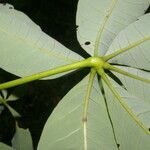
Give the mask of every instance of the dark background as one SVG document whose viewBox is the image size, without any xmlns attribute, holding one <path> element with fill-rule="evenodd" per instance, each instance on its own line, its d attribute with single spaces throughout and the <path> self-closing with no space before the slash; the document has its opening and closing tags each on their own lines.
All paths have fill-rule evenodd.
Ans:
<svg viewBox="0 0 150 150">
<path fill-rule="evenodd" d="M 25 128 L 29 128 L 31 132 L 33 140 L 34 146 L 36 148 L 39 139 L 45 122 L 51 113 L 54 108 L 64 95 L 77 83 L 85 76 L 89 69 L 84 69 L 65 76 L 57 79 L 46 81 L 39 81 L 33 82 L 24 86 L 20 86 L 20 89 L 24 91 L 23 96 L 17 101 L 9 103 L 15 109 L 23 116 L 19 120 L 18 118 L 19 126 Z M 31 18 L 37 24 L 41 26 L 42 30 L 57 40 L 70 49 L 81 54 L 84 58 L 88 57 L 88 53 L 84 52 L 77 41 L 76 34 L 76 30 L 75 19 L 77 4 L 78 0 L 0 0 L 0 3 L 9 3 L 14 5 L 15 9 L 21 10 Z M 11 145 L 11 139 L 15 131 L 15 123 L 14 119 L 6 108 L 0 116 L 0 141 L 4 142 Z M 8 73 L 3 70 L 0 70 L 0 77 L 4 78 L 2 82 L 18 78 L 15 76 Z M 8 90 L 10 92 L 14 90 L 14 88 Z"/>
</svg>

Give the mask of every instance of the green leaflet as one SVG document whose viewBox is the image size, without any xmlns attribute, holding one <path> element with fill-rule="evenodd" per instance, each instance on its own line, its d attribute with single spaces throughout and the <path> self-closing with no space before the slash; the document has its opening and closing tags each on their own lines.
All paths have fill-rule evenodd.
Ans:
<svg viewBox="0 0 150 150">
<path fill-rule="evenodd" d="M 0 4 L 0 68 L 1 68 L 18 76 L 24 77 L 50 69 L 60 66 L 72 63 L 82 59 L 79 55 L 74 53 L 46 34 L 34 23 L 24 14 L 14 9 L 12 9 L 12 6 L 8 5 L 3 6 L 5 5 Z M 60 76 L 59 74 L 57 77 Z M 11 7 L 11 9 L 8 8 Z"/>
<path fill-rule="evenodd" d="M 28 129 L 24 129 L 20 128 L 17 124 L 16 127 L 16 131 L 12 140 L 12 147 L 9 146 L 3 143 L 0 143 L 0 150 L 33 150 L 32 141 L 31 135 Z"/>
<path fill-rule="evenodd" d="M 150 52 L 149 48 L 150 42 L 150 33 L 149 29 L 150 23 L 150 13 L 145 15 L 144 14 L 141 18 L 140 16 L 139 20 L 138 20 L 131 24 L 119 33 L 115 39 L 112 43 L 106 55 L 112 55 L 113 57 L 113 53 L 114 53 L 119 49 L 121 49 L 132 44 L 133 43 L 144 38 L 149 38 L 149 40 L 144 40 L 146 41 L 139 45 L 138 46 L 136 45 L 131 49 L 109 60 L 109 62 L 117 64 L 127 65 L 133 67 L 148 70 L 150 70 L 150 65 L 149 60 Z"/>
<path fill-rule="evenodd" d="M 104 81 L 102 85 L 98 83 L 98 79 L 95 77 L 94 81 L 89 75 L 76 85 L 61 101 L 54 110 L 52 114 L 48 119 L 43 130 L 38 146 L 38 150 L 93 150 L 105 149 L 108 150 L 150 150 L 150 115 L 149 86 L 149 73 L 150 67 L 149 58 L 150 54 L 149 47 L 150 34 L 149 30 L 150 22 L 150 14 L 144 15 L 137 20 L 144 12 L 150 2 L 149 0 L 135 0 L 131 1 L 127 0 L 80 0 L 78 5 L 77 18 L 78 31 L 77 32 L 78 39 L 81 45 L 89 54 L 100 57 L 99 66 L 94 65 L 97 61 L 87 63 L 83 67 L 90 67 L 102 77 Z M 52 68 L 72 63 L 83 58 L 69 51 L 60 44 L 41 31 L 41 29 L 22 13 L 13 9 L 9 9 L 9 5 L 4 6 L 0 5 L 0 64 L 3 69 L 20 76 L 25 76 L 40 72 Z M 106 75 L 103 69 L 114 70 L 104 66 L 109 59 L 110 66 L 118 65 L 116 67 L 134 75 L 132 78 L 113 72 L 120 80 L 126 89 L 124 89 Z M 20 148 L 22 141 L 22 135 L 19 139 L 17 131 L 12 143 L 16 149 Z M 32 149 L 31 138 L 28 132 L 29 140 L 25 142 L 30 145 L 25 144 L 21 149 Z M 85 98 L 88 103 L 83 103 Z M 102 95 L 101 90 L 104 90 Z M 147 71 L 141 71 L 142 69 Z M 28 78 L 22 78 L 25 80 Z M 127 65 L 128 67 L 122 66 Z"/>
<path fill-rule="evenodd" d="M 150 136 L 139 126 L 135 122 L 133 118 L 125 111 L 117 100 L 116 98 L 105 83 L 103 83 L 105 91 L 105 94 L 109 110 L 112 121 L 114 126 L 114 130 L 116 135 L 116 138 L 120 147 L 121 150 L 131 149 L 134 150 L 139 150 L 143 149 L 148 150 L 150 147 Z M 128 108 L 131 110 L 138 120 L 142 122 L 145 128 L 147 128 L 147 132 L 149 132 L 148 130 L 150 123 L 150 103 L 149 103 L 144 100 L 148 98 L 146 97 L 143 99 L 142 99 L 135 94 L 130 93 L 131 89 L 130 88 L 129 92 L 127 87 L 127 91 L 111 80 L 111 82 L 115 88 L 118 92 L 125 104 L 127 104 Z M 139 88 L 135 88 L 135 92 L 137 89 Z"/>
<path fill-rule="evenodd" d="M 76 24 L 78 25 L 77 36 L 79 41 L 81 45 L 89 54 L 94 55 L 92 54 L 99 55 L 104 55 L 107 51 L 111 43 L 118 33 L 128 25 L 133 22 L 140 16 L 144 14 L 144 12 L 148 7 L 150 3 L 150 1 L 148 0 L 131 0 L 133 1 L 127 0 L 79 0 L 77 12 Z M 92 44 L 87 45 L 86 46 L 86 41 L 88 41 Z"/>
<path fill-rule="evenodd" d="M 150 84 L 148 83 L 143 82 L 135 79 L 133 78 L 128 77 L 120 74 L 113 71 L 113 72 L 121 81 L 129 93 L 136 96 L 137 97 L 141 99 L 141 101 L 148 102 L 150 104 L 149 94 L 150 92 Z M 149 72 L 144 71 L 137 69 L 129 67 L 121 66 L 114 66 L 116 67 L 123 70 L 135 75 L 140 76 L 138 77 L 142 77 L 146 79 L 150 79 L 150 77 Z"/>
<path fill-rule="evenodd" d="M 31 135 L 28 129 L 24 129 L 20 128 L 17 124 L 16 127 L 16 131 L 14 136 L 12 140 L 12 147 L 16 150 L 33 150 L 32 139 Z"/>
<path fill-rule="evenodd" d="M 88 81 L 89 76 L 86 77 L 72 89 L 61 101 L 54 110 L 51 116 L 47 121 L 44 128 L 38 147 L 38 150 L 43 150 L 41 149 L 48 150 L 52 149 L 59 150 L 82 150 L 84 149 L 84 145 L 83 122 L 82 123 L 83 111 L 84 107 L 83 102 L 86 92 Z M 103 97 L 100 91 L 97 79 L 96 77 L 93 84 L 93 86 L 90 97 L 87 120 L 88 120 L 87 125 L 87 146 L 89 150 L 96 150 L 101 149 L 112 150 L 116 150 L 117 148 L 112 131 L 108 117 Z"/>
<path fill-rule="evenodd" d="M 5 144 L 0 142 L 0 149 L 3 150 L 15 150 L 13 148 Z"/>
</svg>

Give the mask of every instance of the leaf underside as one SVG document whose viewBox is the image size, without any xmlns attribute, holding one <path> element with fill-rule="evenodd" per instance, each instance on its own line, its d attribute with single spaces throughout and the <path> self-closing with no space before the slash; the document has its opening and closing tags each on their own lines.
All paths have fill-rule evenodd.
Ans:
<svg viewBox="0 0 150 150">
<path fill-rule="evenodd" d="M 37 25 L 29 19 L 26 15 L 19 11 L 15 10 L 12 6 L 8 4 L 4 5 L 0 4 L 0 68 L 1 68 L 18 76 L 22 77 L 31 75 L 54 68 L 60 66 L 69 64 L 77 61 L 83 59 L 79 55 L 71 51 L 49 36 L 42 31 L 38 25 Z M 61 75 L 58 75 L 54 77 L 58 77 Z M 48 77 L 51 78 L 53 77 Z"/>
<path fill-rule="evenodd" d="M 150 147 L 150 136 L 145 132 L 143 130 L 138 124 L 136 124 L 133 118 L 129 116 L 129 114 L 122 108 L 120 104 L 116 99 L 112 93 L 108 88 L 104 82 L 104 86 L 107 103 L 111 118 L 113 123 L 114 129 L 119 146 L 120 144 L 120 149 L 123 150 L 129 149 L 138 150 L 144 149 L 148 150 Z M 137 118 L 141 121 L 142 121 L 146 128 L 147 126 L 147 129 L 150 125 L 150 103 L 147 103 L 141 99 L 131 94 L 124 89 L 123 89 L 118 85 L 114 84 L 116 85 L 115 87 L 118 91 L 125 102 L 130 108 L 138 117 Z M 143 111 L 147 111 L 148 112 L 143 112 Z"/>
<path fill-rule="evenodd" d="M 117 50 L 132 44 L 133 43 L 147 37 L 149 40 L 146 41 L 139 45 L 134 47 L 126 52 L 123 53 L 111 59 L 109 62 L 112 63 L 130 66 L 131 67 L 142 69 L 150 71 L 150 57 L 149 59 L 150 54 L 149 45 L 150 47 L 150 33 L 149 29 L 150 25 L 150 13 L 144 15 L 138 19 L 138 20 L 131 24 L 126 28 L 120 32 L 112 43 L 106 55 L 113 53 Z"/>
<path fill-rule="evenodd" d="M 38 150 L 45 149 L 45 150 L 54 149 L 61 150 L 62 148 L 67 150 L 72 149 L 76 150 L 74 149 L 82 150 L 83 148 L 84 139 L 83 134 L 83 128 L 82 119 L 84 106 L 83 104 L 83 100 L 85 96 L 89 75 L 88 75 L 67 94 L 58 105 L 53 112 L 51 116 L 48 120 L 45 126 L 42 134 L 41 139 L 38 146 Z M 101 92 L 100 91 L 98 83 L 97 78 L 95 78 L 93 88 L 90 97 L 90 102 L 88 110 L 88 124 L 87 122 L 88 135 L 87 140 L 88 138 L 88 148 L 93 150 L 102 149 L 116 149 L 116 146 L 114 138 L 112 133 L 112 129 L 108 118 L 107 111 L 105 105 L 104 99 Z"/>
<path fill-rule="evenodd" d="M 31 135 L 28 129 L 24 129 L 20 128 L 17 124 L 16 127 L 16 131 L 14 136 L 12 140 L 12 147 L 17 150 L 33 150 L 32 140 Z"/>
<path fill-rule="evenodd" d="M 150 149 L 150 135 L 149 131 L 150 125 L 150 102 L 148 98 L 150 90 L 149 84 L 135 79 L 127 77 L 118 73 L 113 72 L 119 79 L 124 88 L 111 79 L 104 73 L 98 83 L 97 75 L 94 79 L 92 89 L 89 98 L 89 103 L 87 113 L 87 127 L 84 126 L 83 113 L 85 106 L 83 101 L 88 93 L 86 91 L 89 84 L 89 75 L 86 77 L 68 92 L 54 110 L 52 114 L 48 119 L 43 130 L 38 146 L 38 150 L 48 150 L 52 149 L 61 150 L 97 150 L 101 149 L 112 150 L 124 150 L 131 149 L 133 150 Z M 92 0 L 80 0 L 78 4 L 77 17 L 76 21 L 78 26 L 77 37 L 82 47 L 92 56 L 106 56 L 110 55 L 113 57 L 108 61 L 116 67 L 138 76 L 149 79 L 150 64 L 149 59 L 150 53 L 149 49 L 150 41 L 148 40 L 139 45 L 134 44 L 133 48 L 121 53 L 115 57 L 113 56 L 116 51 L 129 46 L 133 43 L 144 38 L 150 37 L 149 26 L 150 14 L 143 15 L 150 3 L 150 0 L 133 0 L 132 2 L 128 0 Z M 19 76 L 26 76 L 52 68 L 71 63 L 82 59 L 80 56 L 70 51 L 59 43 L 41 31 L 41 29 L 22 13 L 13 9 L 9 9 L 9 5 L 4 6 L 0 5 L 0 44 L 1 48 L 0 63 L 0 67 L 10 72 Z M 108 79 L 108 85 L 104 77 L 105 75 Z M 87 142 L 86 149 L 83 145 Z M 86 130 L 86 136 L 84 133 Z"/>
<path fill-rule="evenodd" d="M 86 94 L 86 88 L 88 84 L 88 76 L 84 79 L 71 90 L 61 101 L 54 110 L 47 122 L 45 126 L 38 146 L 38 150 L 45 149 L 63 149 L 99 150 L 97 149 L 115 150 L 122 149 L 120 150 L 134 149 L 132 150 L 150 149 L 150 135 L 149 131 L 150 125 L 150 102 L 148 98 L 150 88 L 149 84 L 120 74 L 115 72 L 113 72 L 119 79 L 125 88 L 125 90 L 112 79 L 108 78 L 112 87 L 117 91 L 124 106 L 121 105 L 120 102 L 103 80 L 98 86 L 96 77 L 95 79 L 89 101 L 89 106 L 87 114 L 87 148 L 84 148 L 84 142 L 85 138 L 83 132 L 84 132 L 83 119 L 82 121 L 84 107 L 83 100 Z M 95 39 L 98 29 L 101 30 L 102 25 L 105 25 L 101 35 L 99 34 L 100 43 L 98 43 L 98 54 L 107 56 L 139 40 L 149 36 L 149 22 L 150 16 L 149 14 L 145 15 L 138 19 L 138 17 L 142 15 L 150 2 L 148 1 L 118 1 L 100 1 L 86 1 L 80 0 L 78 6 L 77 18 L 78 32 L 77 30 L 78 39 L 81 45 L 88 53 L 92 55 L 96 54 L 94 49 L 96 44 Z M 118 65 L 115 67 L 128 72 L 136 76 L 149 80 L 149 72 L 143 70 L 148 70 L 150 66 L 149 61 L 149 47 L 150 43 L 149 40 L 139 45 L 134 45 L 132 49 L 127 49 L 127 52 L 123 53 L 109 60 L 110 63 Z M 115 3 L 116 3 L 106 24 L 103 24 L 103 21 L 106 17 L 106 11 L 101 11 L 107 9 Z M 128 57 L 125 53 L 130 53 L 134 57 Z M 102 94 L 100 88 L 101 86 L 104 91 Z M 142 57 L 140 60 L 140 57 L 142 53 Z"/>
<path fill-rule="evenodd" d="M 114 38 L 115 38 L 118 33 L 131 23 L 137 20 L 138 17 L 144 14 L 150 3 L 150 1 L 148 0 L 131 0 L 133 1 L 127 0 L 79 0 L 79 2 L 77 12 L 76 23 L 78 27 L 77 32 L 77 36 L 79 41 L 81 45 L 88 53 L 92 55 L 97 51 L 97 55 L 104 55 L 107 51 Z M 94 49 L 97 44 L 99 45 L 98 49 Z M 87 41 L 91 42 L 89 43 L 91 44 L 86 44 Z M 100 42 L 95 40 L 100 39 Z"/>
</svg>

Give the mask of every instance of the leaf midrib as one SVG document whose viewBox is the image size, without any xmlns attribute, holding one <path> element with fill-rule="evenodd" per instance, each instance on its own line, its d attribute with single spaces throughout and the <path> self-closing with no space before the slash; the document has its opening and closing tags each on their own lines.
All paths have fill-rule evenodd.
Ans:
<svg viewBox="0 0 150 150">
<path fill-rule="evenodd" d="M 59 53 L 52 51 L 49 50 L 38 46 L 37 45 L 32 43 L 33 42 L 29 42 L 29 41 L 24 39 L 20 37 L 16 34 L 13 33 L 12 35 L 11 33 L 6 31 L 4 28 L 0 27 L 1 32 L 5 33 L 5 34 L 10 36 L 16 39 L 17 40 L 24 41 L 22 42 L 28 43 L 26 44 L 41 51 L 42 53 L 45 52 L 45 54 L 49 55 L 47 56 L 52 56 L 56 57 L 60 59 L 62 59 L 70 63 L 71 62 L 75 62 L 78 60 L 72 60 L 74 59 L 64 57 L 64 56 Z M 40 32 L 42 32 L 41 30 Z"/>
<path fill-rule="evenodd" d="M 111 16 L 114 9 L 118 1 L 119 0 L 112 0 L 111 3 L 111 4 L 107 10 L 106 14 L 103 19 L 102 24 L 100 24 L 99 30 L 96 37 L 94 49 L 94 56 L 98 56 L 98 52 L 100 45 L 100 43 L 102 36 L 103 33 L 106 25 Z"/>
</svg>

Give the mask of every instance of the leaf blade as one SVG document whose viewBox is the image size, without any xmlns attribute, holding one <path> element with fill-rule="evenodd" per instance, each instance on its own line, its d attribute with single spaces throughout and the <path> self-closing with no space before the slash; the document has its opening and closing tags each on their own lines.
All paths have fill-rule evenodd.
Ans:
<svg viewBox="0 0 150 150">
<path fill-rule="evenodd" d="M 18 125 L 16 125 L 16 131 L 14 136 L 12 140 L 12 147 L 17 150 L 33 150 L 32 140 L 31 135 L 28 129 L 25 129 L 27 130 L 18 127 Z"/>
<path fill-rule="evenodd" d="M 114 40 L 110 47 L 108 52 L 105 54 L 108 55 L 114 53 L 119 49 L 127 46 L 133 43 L 134 42 L 147 37 L 148 39 L 148 40 L 135 47 L 134 47 L 123 53 L 109 60 L 110 63 L 125 65 L 141 69 L 150 70 L 150 65 L 148 56 L 150 55 L 149 47 L 150 41 L 150 35 L 149 28 L 150 22 L 148 21 L 150 18 L 150 14 L 145 14 L 136 21 L 135 22 L 131 24 L 119 33 L 118 35 Z"/>
<path fill-rule="evenodd" d="M 89 54 L 93 55 L 96 42 L 97 32 L 102 32 L 97 36 L 101 36 L 99 40 L 100 44 L 98 55 L 104 55 L 106 52 L 112 41 L 118 33 L 120 31 L 126 27 L 126 26 L 134 21 L 140 16 L 144 14 L 144 12 L 148 7 L 150 3 L 149 0 L 145 0 L 143 1 L 139 0 L 133 1 L 132 2 L 127 0 L 122 1 L 120 0 L 108 0 L 102 1 L 96 0 L 92 1 L 88 0 L 84 1 L 85 0 L 80 0 L 78 4 L 77 17 L 76 22 L 78 27 L 77 36 L 79 41 L 81 45 Z M 90 44 L 86 46 L 86 41 L 90 42 Z M 87 12 L 88 9 L 88 14 Z"/>
<path fill-rule="evenodd" d="M 149 139 L 150 135 L 145 132 L 143 132 L 143 129 L 137 124 L 135 122 L 129 115 L 120 105 L 120 104 L 112 93 L 108 88 L 106 84 L 104 82 L 104 87 L 106 95 L 106 97 L 109 109 L 114 127 L 115 132 L 118 143 L 122 149 L 132 149 L 141 150 L 142 148 L 147 149 L 149 149 L 150 147 Z M 138 119 L 144 123 L 144 121 L 140 118 Z M 125 90 L 121 88 L 120 88 L 123 92 Z M 127 93 L 126 96 L 128 96 Z M 133 112 L 133 113 L 137 114 L 134 112 Z M 122 94 L 121 96 L 123 96 Z M 134 102 L 136 102 L 135 100 Z"/>
<path fill-rule="evenodd" d="M 84 140 L 83 133 L 84 131 L 82 119 L 83 117 L 83 101 L 85 94 L 89 76 L 87 76 L 68 93 L 57 106 L 48 120 L 45 126 L 38 146 L 38 150 L 44 149 L 46 150 L 51 149 L 55 149 L 59 150 L 64 149 L 70 149 L 74 150 L 79 149 L 83 149 L 84 145 Z M 92 149 L 95 150 L 99 148 L 116 150 L 117 148 L 114 139 L 111 126 L 108 117 L 103 97 L 99 90 L 99 85 L 97 84 L 97 80 L 95 77 L 94 83 L 94 87 L 92 90 L 90 97 L 88 112 L 87 127 L 88 131 L 87 132 L 87 140 L 88 149 Z M 76 141 L 73 144 L 72 141 Z M 101 117 L 98 116 L 101 114 Z"/>
<path fill-rule="evenodd" d="M 22 76 L 27 76 L 47 70 L 53 68 L 63 65 L 64 65 L 83 59 L 79 55 L 69 50 L 58 42 L 46 34 L 34 23 L 24 14 L 14 9 L 13 8 L 9 9 L 10 5 L 5 5 L 5 6 L 1 4 L 0 7 L 0 54 L 1 52 L 0 59 L 0 67 L 7 71 L 19 76 L 24 77 Z"/>
<path fill-rule="evenodd" d="M 150 96 L 148 96 L 150 92 L 150 84 L 145 82 L 140 81 L 133 78 L 128 77 L 120 74 L 116 72 L 112 71 L 121 81 L 130 94 L 134 95 L 134 96 L 138 97 L 142 100 L 146 102 L 150 103 L 149 99 L 147 98 Z M 116 67 L 132 74 L 143 78 L 149 80 L 150 76 L 149 77 L 149 72 L 144 71 L 137 69 L 129 67 L 121 66 L 114 66 Z"/>
<path fill-rule="evenodd" d="M 0 143 L 0 149 L 3 150 L 15 150 L 13 148 L 1 142 Z"/>
</svg>

